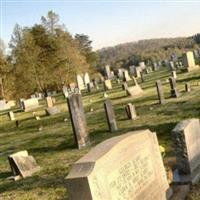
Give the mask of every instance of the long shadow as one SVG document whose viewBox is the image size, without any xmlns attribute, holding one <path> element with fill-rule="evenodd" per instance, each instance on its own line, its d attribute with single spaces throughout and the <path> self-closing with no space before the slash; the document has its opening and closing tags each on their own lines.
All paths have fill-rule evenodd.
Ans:
<svg viewBox="0 0 200 200">
<path fill-rule="evenodd" d="M 190 77 L 183 79 L 177 80 L 178 83 L 187 82 L 188 82 L 196 80 L 200 80 L 200 76 L 192 76 L 194 77 Z"/>
</svg>

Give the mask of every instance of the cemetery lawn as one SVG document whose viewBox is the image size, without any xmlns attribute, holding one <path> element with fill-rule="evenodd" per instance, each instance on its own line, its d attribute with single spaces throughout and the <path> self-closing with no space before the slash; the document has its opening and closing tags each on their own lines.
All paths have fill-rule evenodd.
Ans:
<svg viewBox="0 0 200 200">
<path fill-rule="evenodd" d="M 109 133 L 103 105 L 104 100 L 103 95 L 103 88 L 101 84 L 99 91 L 93 91 L 90 95 L 83 91 L 83 100 L 90 136 L 91 144 L 86 148 L 81 150 L 77 150 L 74 145 L 72 128 L 67 108 L 67 104 L 62 94 L 56 96 L 56 104 L 63 112 L 60 114 L 52 116 L 46 116 L 45 113 L 46 104 L 44 100 L 40 101 L 41 106 L 36 112 L 41 118 L 41 120 L 36 120 L 31 112 L 24 113 L 16 107 L 13 109 L 15 116 L 20 122 L 19 128 L 15 128 L 15 122 L 10 121 L 7 115 L 7 111 L 0 112 L 0 195 L 6 200 L 27 200 L 40 199 L 49 200 L 68 199 L 67 190 L 65 186 L 65 178 L 68 174 L 72 164 L 89 151 L 94 146 L 104 140 L 130 131 L 145 129 L 149 129 L 156 132 L 159 140 L 159 144 L 165 147 L 166 153 L 164 160 L 166 166 L 174 166 L 174 157 L 173 146 L 171 138 L 171 131 L 179 121 L 189 118 L 199 118 L 200 106 L 200 83 L 200 70 L 188 73 L 177 72 L 178 77 L 177 82 L 177 87 L 181 94 L 178 99 L 170 98 L 170 88 L 167 82 L 168 78 L 171 73 L 165 69 L 145 75 L 145 82 L 140 85 L 145 92 L 144 96 L 134 99 L 126 96 L 126 92 L 121 89 L 121 84 L 119 85 L 113 81 L 113 89 L 107 92 L 113 104 L 119 129 L 116 133 Z M 12 176 L 7 157 L 13 153 L 26 149 L 36 160 L 41 167 L 41 171 L 28 178 L 16 182 L 6 179 Z M 159 79 L 162 80 L 165 92 L 166 103 L 162 106 L 158 104 L 158 100 L 155 85 L 155 81 Z M 135 120 L 128 120 L 125 110 L 125 105 L 130 102 L 135 105 L 138 118 Z M 194 187 L 188 198 L 191 199 L 200 199 L 200 184 Z M 192 91 L 188 93 L 184 92 L 184 85 L 188 81 L 192 87 Z M 90 112 L 91 106 L 95 111 Z M 129 81 L 129 86 L 134 82 Z M 139 84 L 141 79 L 138 79 Z"/>
</svg>

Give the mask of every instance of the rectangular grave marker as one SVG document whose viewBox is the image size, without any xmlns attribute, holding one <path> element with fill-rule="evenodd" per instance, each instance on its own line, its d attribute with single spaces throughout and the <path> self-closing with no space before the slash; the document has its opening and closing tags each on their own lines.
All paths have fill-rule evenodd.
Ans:
<svg viewBox="0 0 200 200">
<path fill-rule="evenodd" d="M 67 178 L 67 186 L 69 193 L 69 200 L 75 200 L 79 199 L 84 200 L 165 200 L 171 198 L 172 192 L 168 184 L 162 159 L 160 152 L 156 134 L 148 130 L 141 130 L 139 131 L 129 132 L 123 135 L 111 138 L 101 143 L 95 147 L 87 154 L 74 164 Z"/>
<path fill-rule="evenodd" d="M 77 147 L 80 149 L 85 146 L 86 146 L 89 141 L 88 134 L 87 125 L 82 102 L 82 98 L 80 94 L 70 94 L 67 99 L 68 107 L 73 128 L 74 136 Z"/>
<path fill-rule="evenodd" d="M 159 79 L 157 82 L 156 80 L 157 95 L 158 93 L 159 102 L 160 104 L 164 104 L 165 102 L 164 93 L 162 83 Z"/>
<path fill-rule="evenodd" d="M 114 110 L 111 102 L 108 98 L 104 103 L 104 108 L 106 113 L 107 121 L 109 128 L 110 132 L 116 131 L 118 130 L 116 121 L 115 116 Z"/>
</svg>

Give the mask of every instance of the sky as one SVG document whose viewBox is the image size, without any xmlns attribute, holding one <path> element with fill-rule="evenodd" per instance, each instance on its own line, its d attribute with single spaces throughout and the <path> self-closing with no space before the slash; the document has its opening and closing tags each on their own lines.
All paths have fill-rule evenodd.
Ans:
<svg viewBox="0 0 200 200">
<path fill-rule="evenodd" d="M 80 1 L 76 0 L 72 1 L 66 0 L 59 0 L 55 1 L 51 0 L 0 0 L 0 38 L 7 44 L 9 43 L 14 26 L 17 22 L 20 26 L 32 26 L 37 23 L 40 23 L 41 16 L 45 16 L 49 10 L 52 10 L 58 14 L 60 18 L 60 23 L 65 25 L 68 31 L 74 36 L 76 33 L 88 35 L 93 42 L 92 45 L 94 50 L 109 46 L 113 46 L 121 43 L 137 41 L 141 39 L 160 38 L 169 37 L 190 36 L 196 33 L 200 32 L 200 0 L 174 0 L 162 0 L 123 0 L 84 0 Z"/>
</svg>

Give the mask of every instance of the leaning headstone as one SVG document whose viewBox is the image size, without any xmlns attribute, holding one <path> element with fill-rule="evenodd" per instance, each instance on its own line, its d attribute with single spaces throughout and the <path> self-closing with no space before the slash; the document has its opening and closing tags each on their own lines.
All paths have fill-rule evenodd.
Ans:
<svg viewBox="0 0 200 200">
<path fill-rule="evenodd" d="M 11 121 L 14 121 L 15 119 L 15 117 L 13 111 L 9 111 L 8 114 Z"/>
<path fill-rule="evenodd" d="M 191 88 L 190 83 L 186 83 L 185 86 L 185 90 L 186 92 L 190 92 L 191 90 Z"/>
<path fill-rule="evenodd" d="M 105 80 L 104 83 L 104 88 L 105 90 L 109 90 L 112 89 L 112 85 L 111 80 L 107 79 L 109 80 Z"/>
<path fill-rule="evenodd" d="M 141 130 L 139 131 L 129 132 L 120 136 L 111 138 L 101 143 L 95 147 L 88 153 L 74 164 L 67 178 L 67 188 L 69 192 L 69 199 L 72 200 L 79 200 L 77 199 L 86 200 L 166 200 L 171 198 L 172 192 L 167 181 L 165 170 L 160 152 L 156 133 L 152 132 L 149 130 Z"/>
<path fill-rule="evenodd" d="M 84 81 L 81 75 L 78 74 L 76 78 L 77 78 L 77 84 L 80 91 L 85 89 Z"/>
<path fill-rule="evenodd" d="M 23 108 L 25 112 L 27 112 L 35 109 L 39 107 L 39 103 L 37 98 L 33 98 L 29 99 L 22 101 Z"/>
<path fill-rule="evenodd" d="M 164 104 L 165 103 L 164 92 L 163 88 L 162 83 L 159 79 L 157 82 L 156 80 L 157 95 L 158 93 L 159 102 L 160 104 Z"/>
<path fill-rule="evenodd" d="M 126 90 L 128 96 L 137 97 L 142 96 L 144 92 L 143 91 L 139 85 L 135 85 L 135 86 L 128 87 Z"/>
<path fill-rule="evenodd" d="M 52 97 L 46 97 L 47 108 L 48 107 L 49 108 L 53 107 L 53 102 Z"/>
<path fill-rule="evenodd" d="M 89 141 L 87 126 L 84 111 L 82 100 L 82 98 L 80 94 L 70 94 L 67 99 L 69 112 L 70 114 L 72 124 L 73 128 L 74 136 L 76 144 L 79 150 L 80 149 L 86 146 Z"/>
<path fill-rule="evenodd" d="M 177 183 L 193 183 L 191 184 L 197 183 L 200 179 L 200 128 L 200 124 L 199 119 L 186 119 L 188 120 L 184 120 L 177 124 L 175 128 L 173 129 L 172 134 L 174 141 L 175 149 L 177 164 L 177 170 L 174 171 L 174 182 Z"/>
<path fill-rule="evenodd" d="M 171 97 L 179 98 L 177 97 L 179 97 L 179 93 L 176 87 L 176 80 L 172 77 L 169 78 L 169 79 L 171 90 Z"/>
<path fill-rule="evenodd" d="M 116 131 L 118 130 L 116 121 L 115 116 L 114 110 L 110 99 L 107 99 L 104 103 L 104 107 L 107 119 L 107 122 L 109 127 L 109 131 L 112 132 Z"/>
<path fill-rule="evenodd" d="M 135 106 L 130 103 L 129 102 L 125 108 L 127 115 L 129 119 L 136 119 L 137 118 L 136 109 L 135 111 Z"/>
<path fill-rule="evenodd" d="M 194 56 L 192 51 L 190 51 L 184 54 L 183 55 L 183 65 L 184 65 L 187 72 L 190 72 L 191 71 L 199 68 L 199 66 L 195 64 Z"/>
<path fill-rule="evenodd" d="M 34 173 L 40 170 L 40 168 L 37 164 L 33 156 L 28 155 L 28 152 L 26 151 L 21 151 L 19 152 L 8 156 L 8 158 L 12 172 L 14 176 L 14 178 L 18 176 L 22 177 L 23 178 L 31 176 Z"/>
</svg>

